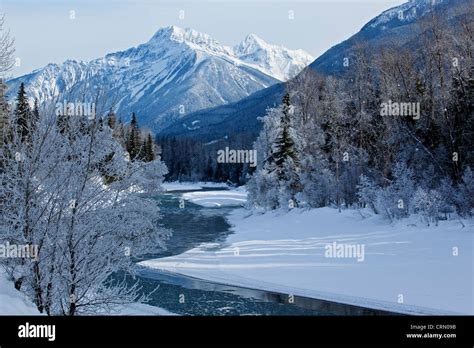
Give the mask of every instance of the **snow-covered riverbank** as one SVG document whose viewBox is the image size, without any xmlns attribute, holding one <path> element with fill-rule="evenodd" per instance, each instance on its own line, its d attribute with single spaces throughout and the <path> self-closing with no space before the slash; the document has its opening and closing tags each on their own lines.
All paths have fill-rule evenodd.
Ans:
<svg viewBox="0 0 474 348">
<path fill-rule="evenodd" d="M 204 188 L 226 188 L 230 187 L 225 183 L 205 182 L 165 182 L 161 185 L 165 191 L 185 191 L 200 190 Z"/>
<path fill-rule="evenodd" d="M 247 210 L 237 209 L 228 217 L 235 233 L 223 244 L 207 243 L 177 256 L 145 261 L 141 265 L 216 282 L 323 299 L 381 309 L 414 314 L 474 314 L 473 303 L 473 255 L 474 221 L 464 221 L 465 227 L 456 221 L 441 222 L 438 227 L 427 227 L 414 217 L 392 225 L 367 210 L 362 211 L 348 210 L 338 213 L 336 209 L 322 208 L 305 211 L 296 209 L 288 213 L 276 212 L 250 215 Z M 328 257 L 327 249 L 337 245 L 358 247 L 364 252 L 363 257 Z"/>
<path fill-rule="evenodd" d="M 187 192 L 183 194 L 183 198 L 186 200 L 204 207 L 225 207 L 242 206 L 246 201 L 247 195 L 246 191 L 240 188 L 232 188 L 225 191 L 205 191 Z"/>
<path fill-rule="evenodd" d="M 8 280 L 5 273 L 0 269 L 0 315 L 10 316 L 25 315 L 29 316 L 42 315 L 33 303 L 23 294 L 15 289 L 12 282 Z M 126 315 L 155 316 L 174 316 L 175 314 L 164 309 L 158 307 L 140 303 L 133 303 L 123 306 L 113 313 L 113 315 L 121 315 L 128 316 Z"/>
<path fill-rule="evenodd" d="M 36 307 L 32 302 L 27 299 L 27 297 L 20 292 L 15 289 L 13 285 L 13 282 L 8 280 L 6 275 L 4 271 L 0 269 L 0 315 L 40 315 L 40 314 Z"/>
</svg>

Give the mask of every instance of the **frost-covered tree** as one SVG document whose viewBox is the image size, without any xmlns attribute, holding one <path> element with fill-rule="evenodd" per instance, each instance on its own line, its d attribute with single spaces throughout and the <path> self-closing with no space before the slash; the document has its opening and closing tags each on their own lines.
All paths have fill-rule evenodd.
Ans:
<svg viewBox="0 0 474 348">
<path fill-rule="evenodd" d="M 7 87 L 6 86 L 3 81 L 3 80 L 0 79 L 0 147 L 3 145 L 6 138 L 6 134 L 8 127 L 8 120 L 9 108 L 5 95 Z"/>
<path fill-rule="evenodd" d="M 380 188 L 370 179 L 366 175 L 361 175 L 359 183 L 357 187 L 359 192 L 357 193 L 359 200 L 363 206 L 368 205 L 377 215 L 379 212 L 376 206 L 377 196 L 378 191 Z"/>
<path fill-rule="evenodd" d="M 256 171 L 252 176 L 249 183 L 249 190 L 251 198 L 251 204 L 262 206 L 267 209 L 274 209 L 282 207 L 291 208 L 297 205 L 296 196 L 301 190 L 301 186 L 299 174 L 299 160 L 297 150 L 295 143 L 295 132 L 292 119 L 294 112 L 294 108 L 291 104 L 289 95 L 285 94 L 283 98 L 282 103 L 279 107 L 268 110 L 267 114 L 263 119 L 263 130 L 256 142 L 255 145 L 260 160 Z"/>
<path fill-rule="evenodd" d="M 466 216 L 472 216 L 474 212 L 474 176 L 470 167 L 467 167 L 463 174 L 462 179 L 458 186 L 455 201 L 456 199 L 456 204 L 461 215 Z"/>
<path fill-rule="evenodd" d="M 394 219 L 408 216 L 410 210 L 410 206 L 415 188 L 414 174 L 412 170 L 406 166 L 406 164 L 402 162 L 397 162 L 394 167 L 391 180 L 389 180 L 389 185 L 382 188 L 378 191 L 376 206 L 377 204 L 377 209 L 391 219 Z"/>
<path fill-rule="evenodd" d="M 8 73 L 13 66 L 13 55 L 15 50 L 14 47 L 14 41 L 10 35 L 9 30 L 5 28 L 4 23 L 5 23 L 4 19 L 4 15 L 0 15 L 0 78 L 4 78 L 6 73 Z"/>
<path fill-rule="evenodd" d="M 33 116 L 26 93 L 23 81 L 20 85 L 17 95 L 16 102 L 15 115 L 15 119 L 22 136 L 24 140 L 28 139 L 32 130 L 35 125 L 33 121 Z"/>
<path fill-rule="evenodd" d="M 282 122 L 277 108 L 269 110 L 256 145 L 259 150 L 260 163 L 249 182 L 249 199 L 271 209 L 280 207 L 288 196 L 282 195 L 282 190 L 276 188 L 291 187 L 292 179 L 272 174 L 272 161 L 261 161 L 275 156 L 275 150 L 291 148 L 298 162 L 297 166 L 298 189 L 294 197 L 298 206 L 315 207 L 335 205 L 340 208 L 353 206 L 356 202 L 392 219 L 405 218 L 413 212 L 432 222 L 455 215 L 468 216 L 472 214 L 473 205 L 472 198 L 472 136 L 474 124 L 474 69 L 472 62 L 473 5 L 461 8 L 455 24 L 436 11 L 423 17 L 414 28 L 419 33 L 411 43 L 400 44 L 396 39 L 387 41 L 384 45 L 373 47 L 370 42 L 356 42 L 347 53 L 350 64 L 339 76 L 321 76 L 307 68 L 287 84 L 288 97 L 292 102 L 293 112 L 290 122 Z M 406 114 L 394 113 L 390 115 L 383 113 L 381 107 L 385 104 L 407 109 Z M 291 124 L 291 131 L 279 132 L 286 124 Z M 279 166 L 291 174 L 290 167 Z M 282 151 L 276 153 L 278 158 L 283 158 Z M 292 144 L 286 147 L 282 143 Z"/>
<path fill-rule="evenodd" d="M 300 192 L 296 196 L 299 206 L 320 207 L 331 204 L 332 194 L 332 189 L 334 186 L 334 177 L 328 167 L 328 157 L 325 151 L 326 140 L 326 136 L 323 130 L 324 124 L 321 103 L 323 96 L 325 85 L 325 80 L 310 69 L 306 69 L 299 76 L 288 83 L 288 89 L 292 100 L 293 110 L 293 114 L 292 123 L 294 131 L 293 136 L 295 143 L 295 147 L 299 161 L 299 179 L 301 188 Z"/>
<path fill-rule="evenodd" d="M 275 162 L 273 160 L 273 154 L 275 149 L 273 145 L 278 140 L 281 118 L 282 106 L 268 109 L 266 116 L 261 119 L 263 124 L 261 133 L 255 142 L 254 147 L 257 152 L 258 156 L 257 168 L 249 180 L 247 188 L 249 193 L 249 205 L 257 207 L 262 207 L 266 209 L 275 209 L 279 207 L 279 179 L 277 174 Z"/>
<path fill-rule="evenodd" d="M 280 117 L 280 128 L 278 136 L 274 143 L 274 149 L 271 160 L 275 163 L 278 176 L 283 180 L 288 179 L 285 172 L 282 169 L 284 163 L 290 158 L 297 166 L 298 160 L 292 133 L 292 120 L 291 118 L 294 113 L 294 109 L 290 101 L 290 97 L 288 93 L 283 96 Z"/>
<path fill-rule="evenodd" d="M 280 206 L 295 205 L 295 196 L 301 189 L 301 185 L 299 181 L 299 160 L 294 139 L 296 137 L 292 119 L 294 115 L 294 107 L 291 103 L 289 94 L 287 92 L 283 98 L 279 115 L 280 119 L 278 133 L 278 135 L 273 144 L 273 151 L 271 155 L 270 161 L 274 164 L 273 168 L 279 181 L 280 199 Z"/>
<path fill-rule="evenodd" d="M 444 202 L 443 198 L 439 192 L 435 190 L 426 190 L 420 187 L 418 187 L 414 194 L 412 199 L 411 208 L 414 213 L 418 213 L 425 222 L 429 225 L 433 222 L 436 226 L 440 219 L 440 215 L 443 208 Z"/>
<path fill-rule="evenodd" d="M 117 305 L 141 300 L 136 286 L 129 286 L 123 281 L 113 281 L 111 275 L 120 270 L 134 274 L 133 258 L 161 248 L 169 232 L 159 227 L 160 212 L 157 202 L 146 194 L 160 191 L 160 186 L 167 168 L 158 160 L 147 163 L 139 161 L 129 161 L 124 148 L 112 137 L 112 130 L 97 119 L 88 119 L 76 116 L 67 118 L 67 127 L 61 127 L 56 115 L 41 115 L 35 127 L 30 128 L 31 124 L 26 123 L 26 128 L 31 129 L 28 143 L 23 142 L 23 128 L 25 124 L 17 122 L 17 113 L 11 116 L 11 138 L 1 150 L 0 157 L 2 164 L 0 196 L 0 239 L 14 244 L 38 246 L 37 258 L 11 259 L 2 260 L 17 288 L 26 293 L 34 302 L 40 311 L 53 315 L 68 315 L 104 313 L 115 309 Z M 107 182 L 105 177 L 114 177 L 115 181 Z"/>
</svg>

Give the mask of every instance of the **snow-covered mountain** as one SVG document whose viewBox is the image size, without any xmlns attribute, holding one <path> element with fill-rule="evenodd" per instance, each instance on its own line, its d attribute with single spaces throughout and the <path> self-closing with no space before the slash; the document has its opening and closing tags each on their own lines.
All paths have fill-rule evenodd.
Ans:
<svg viewBox="0 0 474 348">
<path fill-rule="evenodd" d="M 369 22 L 364 28 L 379 28 L 384 30 L 393 25 L 389 25 L 394 21 L 399 25 L 402 23 L 408 23 L 413 21 L 431 11 L 438 5 L 447 1 L 448 0 L 411 0 L 401 5 L 387 10 Z"/>
<path fill-rule="evenodd" d="M 283 47 L 271 45 L 254 35 L 250 35 L 241 43 L 234 48 L 222 45 L 208 35 L 193 30 L 170 26 L 161 29 L 146 43 L 124 51 L 113 53 L 86 63 L 73 60 L 69 60 L 61 64 L 52 64 L 28 74 L 9 81 L 10 97 L 14 96 L 20 83 L 24 82 L 29 95 L 36 98 L 43 104 L 65 100 L 69 102 L 82 101 L 94 102 L 98 98 L 98 112 L 113 106 L 119 116 L 128 118 L 131 112 L 136 112 L 141 124 L 157 130 L 167 125 L 188 113 L 237 101 L 257 91 L 294 76 L 314 59 L 302 50 L 292 51 Z"/>
<path fill-rule="evenodd" d="M 367 49 L 375 51 L 393 40 L 409 48 L 419 44 L 420 27 L 417 22 L 431 15 L 431 11 L 437 11 L 452 23 L 453 28 L 460 27 L 458 17 L 466 15 L 465 6 L 472 4 L 472 0 L 412 0 L 401 5 L 387 10 L 375 17 L 362 27 L 360 31 L 344 41 L 332 47 L 310 64 L 308 67 L 320 74 L 342 77 L 349 71 L 344 64 L 344 59 L 353 56 L 353 50 L 361 43 L 367 44 Z M 201 110 L 187 115 L 160 132 L 159 136 L 191 137 L 209 142 L 219 139 L 226 139 L 232 136 L 236 137 L 240 134 L 257 136 L 262 124 L 258 117 L 264 116 L 268 107 L 272 107 L 279 104 L 285 91 L 285 86 L 281 83 L 259 91 L 239 101 L 225 105 L 221 105 L 209 110 Z"/>
<path fill-rule="evenodd" d="M 371 48 L 375 50 L 385 45 L 393 40 L 400 44 L 411 45 L 411 42 L 416 42 L 421 32 L 422 28 L 419 24 L 422 20 L 429 18 L 432 14 L 436 13 L 444 18 L 453 21 L 453 26 L 456 26 L 456 18 L 460 16 L 467 15 L 465 8 L 473 0 L 411 0 L 400 5 L 386 10 L 379 15 L 375 17 L 363 26 L 359 32 L 339 44 L 332 47 L 310 64 L 310 67 L 319 72 L 340 75 L 345 73 L 346 69 L 343 63 L 345 58 L 350 58 L 353 54 L 352 50 L 359 42 L 363 42 Z"/>
<path fill-rule="evenodd" d="M 282 81 L 285 81 L 297 75 L 301 70 L 312 62 L 314 58 L 306 52 L 302 50 L 290 50 L 284 47 L 269 44 L 254 34 L 250 34 L 239 44 L 234 47 L 234 53 L 241 60 L 256 67 L 266 73 Z"/>
</svg>

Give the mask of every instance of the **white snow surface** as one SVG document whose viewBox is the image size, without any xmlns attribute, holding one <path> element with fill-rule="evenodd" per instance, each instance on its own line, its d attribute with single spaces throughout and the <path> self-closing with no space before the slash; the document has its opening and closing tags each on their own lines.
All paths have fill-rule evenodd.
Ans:
<svg viewBox="0 0 474 348">
<path fill-rule="evenodd" d="M 228 216 L 234 232 L 224 244 L 210 243 L 203 244 L 180 255 L 141 262 L 142 266 L 168 271 L 220 283 L 322 299 L 401 313 L 425 315 L 458 314 L 474 314 L 473 303 L 473 250 L 474 220 L 463 220 L 464 228 L 459 221 L 443 221 L 437 226 L 427 226 L 415 217 L 391 224 L 367 210 L 344 210 L 340 213 L 332 207 L 308 210 L 295 209 L 287 213 L 281 212 L 251 213 L 244 209 L 236 209 Z M 334 242 L 346 245 L 363 245 L 365 253 L 363 262 L 359 262 L 354 258 L 325 258 L 325 247 Z M 214 197 L 217 204 L 224 196 Z M 458 256 L 453 255 L 453 248 L 457 248 Z M 197 199 L 195 194 L 188 199 Z M 404 302 L 399 303 L 401 294 Z"/>
<path fill-rule="evenodd" d="M 227 188 L 229 187 L 226 183 L 207 182 L 178 182 L 165 182 L 161 185 L 165 191 L 185 191 L 198 190 L 206 188 Z"/>
<path fill-rule="evenodd" d="M 31 315 L 44 315 L 39 312 L 34 304 L 22 293 L 16 290 L 13 285 L 13 282 L 8 280 L 6 275 L 3 270 L 0 270 L 0 315 L 10 316 Z M 130 316 L 134 315 L 143 316 L 157 316 L 155 315 L 164 316 L 171 316 L 178 315 L 162 308 L 140 303 L 133 303 L 124 306 L 113 315 L 119 315 Z"/>
<path fill-rule="evenodd" d="M 27 299 L 25 295 L 15 289 L 12 282 L 8 280 L 6 275 L 3 270 L 0 269 L 0 315 L 41 315 L 34 304 Z"/>
<path fill-rule="evenodd" d="M 224 191 L 209 191 L 187 192 L 182 195 L 184 199 L 196 204 L 206 207 L 224 207 L 239 206 L 243 205 L 246 201 L 247 194 L 245 191 L 237 189 L 232 189 Z"/>
</svg>

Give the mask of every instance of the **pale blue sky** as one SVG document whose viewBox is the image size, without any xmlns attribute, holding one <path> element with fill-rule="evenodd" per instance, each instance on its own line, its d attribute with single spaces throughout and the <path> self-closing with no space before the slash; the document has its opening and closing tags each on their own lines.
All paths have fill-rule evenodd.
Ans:
<svg viewBox="0 0 474 348">
<path fill-rule="evenodd" d="M 12 71 L 13 76 L 21 75 L 42 67 L 51 62 L 59 63 L 67 59 L 90 60 L 112 52 L 126 49 L 148 41 L 160 27 L 171 25 L 190 27 L 208 34 L 222 43 L 229 46 L 235 45 L 250 33 L 256 34 L 269 43 L 280 44 L 292 49 L 302 48 L 316 57 L 332 46 L 342 41 L 358 31 L 364 24 L 384 10 L 403 3 L 408 0 L 314 0 L 295 1 L 275 0 L 209 0 L 205 1 L 195 0 L 57 0 L 0 0 L 0 11 L 6 13 L 6 23 L 16 41 L 16 57 L 21 58 L 21 65 Z M 293 11 L 294 19 L 289 19 L 289 11 Z M 184 9 L 184 19 L 178 18 Z M 75 18 L 71 19 L 71 11 L 75 11 Z"/>
</svg>

